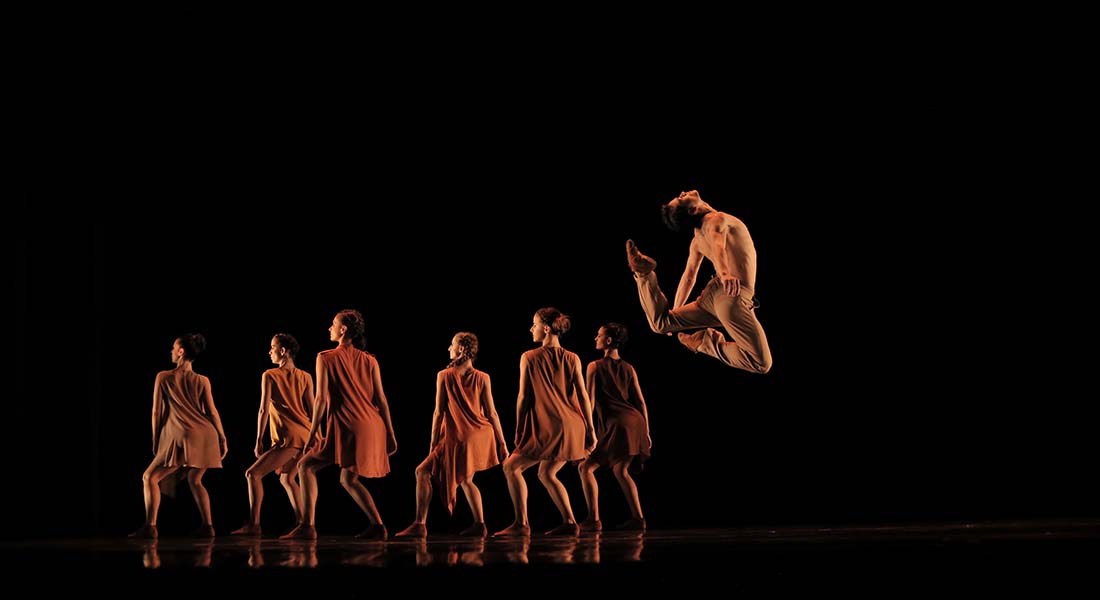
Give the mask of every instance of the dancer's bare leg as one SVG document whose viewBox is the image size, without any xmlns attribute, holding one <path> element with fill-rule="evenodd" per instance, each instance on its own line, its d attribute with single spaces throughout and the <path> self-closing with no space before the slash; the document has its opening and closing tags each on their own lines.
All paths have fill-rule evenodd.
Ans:
<svg viewBox="0 0 1100 600">
<path fill-rule="evenodd" d="M 299 450 L 292 448 L 273 448 L 262 454 L 252 466 L 246 470 L 245 476 L 248 484 L 250 507 L 250 516 L 249 527 L 260 528 L 260 521 L 261 509 L 264 495 L 263 484 L 263 477 L 290 461 Z M 292 501 L 292 506 L 296 505 L 296 501 Z"/>
<path fill-rule="evenodd" d="M 202 478 L 206 470 L 205 468 L 188 469 L 187 478 L 190 489 L 199 511 L 202 524 L 209 527 L 212 526 L 211 504 L 208 492 L 202 483 Z"/>
<path fill-rule="evenodd" d="M 632 515 L 634 519 L 644 520 L 637 487 L 628 470 L 631 461 L 627 460 L 616 463 L 612 465 L 612 470 L 623 492 Z"/>
<path fill-rule="evenodd" d="M 164 467 L 157 464 L 151 464 L 143 474 L 143 488 L 146 517 L 145 525 L 155 527 L 157 522 L 161 497 L 159 485 L 164 478 L 174 473 L 178 470 L 179 466 L 168 467 Z"/>
<path fill-rule="evenodd" d="M 316 540 L 315 519 L 315 512 L 318 494 L 317 477 L 316 472 L 332 463 L 327 460 L 314 456 L 303 459 L 299 464 L 298 472 L 300 496 L 299 505 L 301 512 L 301 519 L 298 525 L 288 533 L 280 537 L 280 539 L 299 539 Z"/>
<path fill-rule="evenodd" d="M 416 483 L 416 490 L 415 494 L 416 508 L 414 522 L 408 527 L 397 533 L 394 537 L 408 537 L 421 538 L 426 537 L 426 521 L 429 510 L 432 492 L 432 485 L 430 475 L 429 459 L 420 464 L 415 471 Z"/>
<path fill-rule="evenodd" d="M 415 523 L 425 524 L 429 510 L 432 492 L 432 486 L 430 474 L 426 468 L 422 465 L 415 470 L 416 482 L 416 510 Z"/>
<path fill-rule="evenodd" d="M 513 453 L 505 461 L 502 466 L 505 475 L 513 505 L 515 519 L 512 525 L 494 534 L 496 536 L 530 535 L 527 511 L 527 502 L 528 492 L 525 480 L 522 472 L 541 461 Z"/>
<path fill-rule="evenodd" d="M 473 473 L 459 486 L 462 488 L 472 513 L 473 519 L 472 525 L 458 534 L 465 537 L 473 537 L 484 538 L 488 532 L 484 522 L 484 515 L 482 497 L 479 488 L 473 483 Z"/>
<path fill-rule="evenodd" d="M 566 489 L 557 477 L 557 473 L 564 465 L 566 461 L 542 461 L 539 465 L 538 477 L 547 490 L 560 513 L 564 524 L 576 524 Z"/>
<path fill-rule="evenodd" d="M 297 470 L 293 472 L 280 474 L 279 481 L 286 492 L 291 506 L 295 513 L 296 523 L 301 523 L 303 517 L 300 502 L 300 487 L 297 480 Z"/>
<path fill-rule="evenodd" d="M 599 491 L 595 473 L 600 464 L 596 461 L 588 459 L 579 465 L 578 469 L 585 498 L 587 510 L 587 517 L 581 525 L 582 529 L 596 528 L 600 522 L 598 501 Z"/>
<path fill-rule="evenodd" d="M 359 538 L 384 540 L 388 538 L 388 533 L 382 521 L 381 516 L 369 491 L 360 481 L 357 473 L 348 468 L 342 468 L 340 474 L 340 483 L 356 503 L 366 515 L 370 523 L 367 529 L 355 536 Z"/>
<path fill-rule="evenodd" d="M 372 525 L 382 525 L 382 520 L 381 515 L 377 509 L 372 496 L 365 486 L 360 482 L 358 474 L 347 468 L 342 468 L 340 475 L 340 483 L 356 503 L 366 515 Z"/>
<path fill-rule="evenodd" d="M 301 498 L 300 502 L 303 515 L 303 524 L 311 527 L 315 527 L 315 512 L 318 495 L 317 471 L 328 465 L 328 461 L 317 458 L 308 458 L 300 464 L 299 473 L 299 482 L 301 493 Z"/>
<path fill-rule="evenodd" d="M 473 518 L 474 523 L 484 523 L 484 516 L 482 499 L 479 488 L 473 483 L 473 475 L 470 475 L 460 486 L 464 493 L 470 508 Z"/>
</svg>

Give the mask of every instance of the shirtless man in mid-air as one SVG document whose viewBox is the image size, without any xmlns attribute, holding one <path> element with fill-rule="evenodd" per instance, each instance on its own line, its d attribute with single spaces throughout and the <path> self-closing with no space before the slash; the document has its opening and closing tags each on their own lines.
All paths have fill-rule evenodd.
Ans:
<svg viewBox="0 0 1100 600">
<path fill-rule="evenodd" d="M 638 287 L 641 304 L 653 331 L 666 334 L 691 329 L 699 329 L 693 333 L 678 333 L 678 340 L 691 350 L 715 357 L 726 365 L 754 373 L 766 374 L 772 367 L 772 358 L 765 333 L 754 312 L 758 305 L 754 293 L 757 267 L 756 251 L 747 227 L 740 219 L 715 209 L 701 199 L 697 190 L 682 193 L 662 207 L 662 218 L 672 231 L 694 228 L 687 263 L 677 288 L 674 304 L 670 311 L 666 297 L 659 287 L 655 273 L 656 261 L 640 253 L 632 239 L 626 243 L 628 261 Z M 704 257 L 709 260 L 716 272 L 695 301 L 685 303 L 693 289 Z M 728 341 L 715 327 L 721 326 L 733 341 Z"/>
</svg>

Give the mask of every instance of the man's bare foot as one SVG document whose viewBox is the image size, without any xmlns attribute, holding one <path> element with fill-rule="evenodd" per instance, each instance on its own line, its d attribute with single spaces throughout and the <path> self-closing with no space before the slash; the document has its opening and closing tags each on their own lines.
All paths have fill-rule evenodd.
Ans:
<svg viewBox="0 0 1100 600">
<path fill-rule="evenodd" d="M 677 336 L 679 341 L 691 351 L 697 353 L 700 349 L 707 334 L 712 329 L 708 328 L 689 334 L 681 332 Z"/>
<path fill-rule="evenodd" d="M 279 539 L 296 540 L 317 540 L 317 534 L 315 526 L 308 526 L 300 523 L 299 525 L 286 534 L 282 535 Z"/>
<path fill-rule="evenodd" d="M 597 519 L 592 519 L 589 517 L 580 523 L 579 526 L 582 531 L 587 531 L 598 532 L 602 530 L 602 522 Z"/>
<path fill-rule="evenodd" d="M 567 523 L 564 523 L 544 533 L 547 536 L 571 536 L 576 537 L 579 533 L 579 526 L 574 522 Z"/>
<path fill-rule="evenodd" d="M 403 530 L 395 534 L 395 538 L 409 537 L 410 538 L 426 538 L 427 534 L 426 525 L 421 523 L 415 523 L 415 522 Z"/>
<path fill-rule="evenodd" d="M 493 534 L 494 537 L 530 537 L 530 527 L 527 525 L 522 525 L 514 523 L 508 527 Z"/>
<path fill-rule="evenodd" d="M 362 532 L 354 537 L 358 539 L 379 540 L 385 541 L 389 535 L 384 525 L 380 524 L 372 524 Z"/>
<path fill-rule="evenodd" d="M 249 523 L 231 532 L 230 535 L 258 537 L 262 536 L 261 526 L 255 525 Z"/>
<path fill-rule="evenodd" d="M 482 538 L 486 537 L 487 531 L 484 522 L 477 522 L 460 532 L 458 535 L 464 537 L 475 537 Z"/>
<path fill-rule="evenodd" d="M 127 536 L 130 538 L 141 539 L 157 539 L 158 537 L 157 525 L 150 525 L 146 524 Z"/>
<path fill-rule="evenodd" d="M 641 254 L 633 240 L 627 240 L 626 247 L 628 262 L 631 270 L 639 275 L 646 275 L 654 270 L 656 266 L 656 261 L 648 256 Z"/>
<path fill-rule="evenodd" d="M 646 531 L 646 522 L 644 518 L 631 518 L 616 527 L 616 530 L 621 531 Z"/>
</svg>

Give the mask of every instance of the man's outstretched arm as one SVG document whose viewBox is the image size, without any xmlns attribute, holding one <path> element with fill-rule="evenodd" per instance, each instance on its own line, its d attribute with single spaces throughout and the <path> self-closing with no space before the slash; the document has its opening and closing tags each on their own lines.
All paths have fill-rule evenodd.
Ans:
<svg viewBox="0 0 1100 600">
<path fill-rule="evenodd" d="M 683 273 L 676 292 L 673 309 L 683 306 L 687 301 L 695 285 L 698 272 L 702 263 L 704 256 L 697 248 L 694 240 L 689 249 L 689 256 Z"/>
</svg>

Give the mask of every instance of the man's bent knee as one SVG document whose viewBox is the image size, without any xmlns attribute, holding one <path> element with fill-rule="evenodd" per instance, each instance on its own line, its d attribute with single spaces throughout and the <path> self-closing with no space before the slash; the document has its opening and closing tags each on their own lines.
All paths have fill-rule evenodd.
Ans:
<svg viewBox="0 0 1100 600">
<path fill-rule="evenodd" d="M 771 370 L 773 363 L 771 356 L 766 356 L 762 362 L 756 363 L 755 368 L 756 372 L 760 374 L 767 374 Z"/>
<path fill-rule="evenodd" d="M 655 333 L 661 334 L 670 333 L 677 330 L 671 325 L 668 319 L 658 319 L 649 322 L 651 330 Z"/>
</svg>

